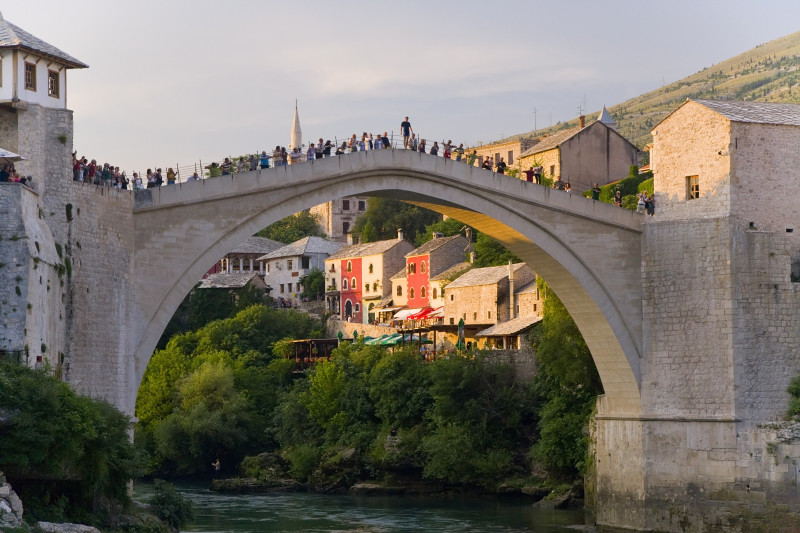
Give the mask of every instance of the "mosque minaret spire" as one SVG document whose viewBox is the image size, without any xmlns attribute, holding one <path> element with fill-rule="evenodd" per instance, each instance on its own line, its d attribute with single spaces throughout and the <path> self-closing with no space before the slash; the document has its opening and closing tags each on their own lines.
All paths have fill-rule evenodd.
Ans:
<svg viewBox="0 0 800 533">
<path fill-rule="evenodd" d="M 290 149 L 297 147 L 302 148 L 302 133 L 299 120 L 298 108 L 297 99 L 296 101 L 295 110 L 292 127 L 290 142 Z"/>
</svg>

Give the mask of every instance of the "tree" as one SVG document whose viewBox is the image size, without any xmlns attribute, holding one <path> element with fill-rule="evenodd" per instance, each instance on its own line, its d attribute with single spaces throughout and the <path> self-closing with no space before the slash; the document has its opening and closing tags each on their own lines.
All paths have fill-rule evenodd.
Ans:
<svg viewBox="0 0 800 533">
<path fill-rule="evenodd" d="M 363 242 L 375 242 L 366 238 L 373 238 L 372 229 L 366 224 L 369 223 L 374 230 L 374 240 L 384 240 L 396 238 L 398 228 L 403 230 L 405 239 L 415 243 L 416 235 L 425 231 L 426 226 L 442 219 L 441 215 L 426 209 L 399 201 L 380 198 L 368 198 L 366 211 L 358 217 L 352 230 L 353 234 L 360 234 Z"/>
<path fill-rule="evenodd" d="M 483 233 L 478 233 L 474 246 L 475 254 L 475 266 L 479 267 L 500 266 L 508 264 L 509 260 L 515 263 L 522 261 L 497 241 Z"/>
<path fill-rule="evenodd" d="M 460 234 L 466 225 L 461 222 L 451 218 L 438 221 L 428 225 L 425 229 L 425 232 L 417 235 L 415 241 L 416 246 L 420 246 L 432 239 L 434 233 L 441 233 L 446 237 Z"/>
<path fill-rule="evenodd" d="M 300 278 L 299 282 L 303 289 L 304 296 L 310 299 L 315 300 L 321 298 L 325 291 L 325 278 L 324 274 L 320 269 L 314 268 L 306 275 Z"/>
<path fill-rule="evenodd" d="M 325 235 L 319 225 L 319 222 L 316 216 L 311 214 L 307 209 L 284 218 L 259 231 L 256 235 L 287 244 L 291 243 L 308 236 L 313 236 L 324 237 Z"/>
</svg>

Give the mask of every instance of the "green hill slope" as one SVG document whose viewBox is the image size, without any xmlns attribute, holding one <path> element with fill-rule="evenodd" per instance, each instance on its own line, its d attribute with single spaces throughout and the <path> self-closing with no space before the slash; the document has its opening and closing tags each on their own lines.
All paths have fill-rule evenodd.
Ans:
<svg viewBox="0 0 800 533">
<path fill-rule="evenodd" d="M 796 103 L 800 103 L 800 31 L 761 45 L 681 80 L 631 99 L 608 109 L 618 125 L 617 131 L 641 148 L 651 140 L 650 129 L 688 98 Z M 578 118 L 537 132 L 541 135 L 576 126 Z M 512 136 L 511 139 L 531 137 L 532 132 Z M 600 114 L 598 110 L 587 115 L 592 118 Z"/>
</svg>

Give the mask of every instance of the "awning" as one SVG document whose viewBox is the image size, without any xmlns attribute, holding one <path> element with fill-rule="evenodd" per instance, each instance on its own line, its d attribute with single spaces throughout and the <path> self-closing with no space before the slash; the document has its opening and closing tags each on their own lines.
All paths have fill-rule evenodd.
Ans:
<svg viewBox="0 0 800 533">
<path fill-rule="evenodd" d="M 432 311 L 426 318 L 443 318 L 444 316 L 444 311 L 443 306 L 440 306 Z"/>
<path fill-rule="evenodd" d="M 434 310 L 428 306 L 417 313 L 411 315 L 405 318 L 408 320 L 420 320 L 425 318 Z"/>
<path fill-rule="evenodd" d="M 402 306 L 396 306 L 398 307 L 373 308 L 372 311 L 373 312 L 383 313 L 396 311 L 402 309 Z"/>
<path fill-rule="evenodd" d="M 393 320 L 407 320 L 410 316 L 419 312 L 423 309 L 421 308 L 415 308 L 411 309 L 405 309 L 398 312 L 393 316 Z"/>
</svg>

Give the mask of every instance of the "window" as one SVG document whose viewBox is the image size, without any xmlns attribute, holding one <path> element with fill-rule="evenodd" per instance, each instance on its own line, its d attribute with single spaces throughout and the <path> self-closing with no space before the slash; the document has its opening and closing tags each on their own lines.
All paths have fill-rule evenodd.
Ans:
<svg viewBox="0 0 800 533">
<path fill-rule="evenodd" d="M 284 284 L 280 284 L 279 289 L 280 287 L 280 293 L 284 293 Z"/>
<path fill-rule="evenodd" d="M 360 303 L 356 303 L 354 308 L 356 313 L 360 311 Z"/>
<path fill-rule="evenodd" d="M 420 265 L 420 271 L 421 273 L 425 273 L 426 271 L 426 262 L 424 261 L 422 261 Z"/>
<path fill-rule="evenodd" d="M 51 70 L 48 70 L 48 95 L 55 98 L 59 98 L 59 73 Z"/>
<path fill-rule="evenodd" d="M 450 296 L 450 301 L 454 301 L 454 296 L 452 293 Z"/>
<path fill-rule="evenodd" d="M 494 154 L 494 164 L 496 165 L 500 160 L 500 154 L 499 152 Z"/>
<path fill-rule="evenodd" d="M 402 296 L 402 286 L 398 285 L 396 289 L 396 295 L 398 296 Z"/>
<path fill-rule="evenodd" d="M 414 295 L 415 293 L 414 288 L 410 288 L 409 291 L 409 299 L 414 299 Z"/>
<path fill-rule="evenodd" d="M 346 271 L 348 272 L 352 272 L 352 262 L 350 261 L 348 261 L 346 267 Z"/>
<path fill-rule="evenodd" d="M 514 160 L 514 154 L 513 150 L 509 150 L 508 153 L 507 160 L 508 158 L 507 164 L 509 165 L 513 164 Z"/>
<path fill-rule="evenodd" d="M 491 311 L 487 311 L 487 319 L 491 319 Z"/>
<path fill-rule="evenodd" d="M 551 165 L 550 168 L 550 177 L 554 178 L 555 176 L 555 165 Z"/>
<path fill-rule="evenodd" d="M 377 282 L 373 282 L 373 287 L 372 285 L 373 291 L 373 292 L 377 292 L 378 288 L 378 282 L 376 281 Z"/>
<path fill-rule="evenodd" d="M 25 88 L 29 90 L 36 91 L 36 65 L 31 63 L 25 62 Z"/>
<path fill-rule="evenodd" d="M 373 272 L 373 264 L 370 263 L 368 266 L 368 270 L 371 275 Z"/>
<path fill-rule="evenodd" d="M 687 176 L 686 180 L 687 182 L 687 200 L 697 199 L 700 197 L 699 184 L 699 176 Z"/>
<path fill-rule="evenodd" d="M 291 293 L 292 291 L 292 283 L 288 283 L 287 286 L 287 292 Z"/>
<path fill-rule="evenodd" d="M 350 222 L 346 221 L 343 221 L 342 224 L 342 232 L 345 234 L 349 233 L 350 226 Z"/>
<path fill-rule="evenodd" d="M 415 274 L 416 272 L 416 264 L 414 263 L 409 263 L 408 266 L 408 274 Z"/>
<path fill-rule="evenodd" d="M 358 285 L 357 280 L 354 276 L 351 280 L 351 286 L 353 290 L 357 290 Z"/>
<path fill-rule="evenodd" d="M 346 199 L 343 199 L 342 202 L 342 207 L 343 211 L 349 211 L 350 209 L 350 201 Z"/>
<path fill-rule="evenodd" d="M 287 262 L 287 270 L 293 270 L 293 261 L 292 259 L 288 259 Z"/>
<path fill-rule="evenodd" d="M 437 288 L 433 288 L 432 297 L 434 299 L 438 298 L 437 297 Z"/>
<path fill-rule="evenodd" d="M 367 281 L 367 283 L 365 283 L 365 292 L 367 292 L 367 294 L 370 290 L 370 285 Z"/>
<path fill-rule="evenodd" d="M 343 290 L 347 290 L 348 288 L 348 282 L 347 278 L 343 278 L 342 281 L 342 286 Z"/>
<path fill-rule="evenodd" d="M 474 312 L 473 315 L 473 320 L 477 320 L 477 312 Z"/>
<path fill-rule="evenodd" d="M 361 212 L 365 211 L 366 207 L 366 202 L 362 200 L 359 200 L 358 203 L 358 211 Z"/>
<path fill-rule="evenodd" d="M 454 325 L 454 318 L 452 317 L 450 317 L 449 320 L 450 325 Z"/>
<path fill-rule="evenodd" d="M 269 274 L 270 270 L 270 263 L 267 263 L 267 271 Z"/>
<path fill-rule="evenodd" d="M 304 269 L 309 269 L 310 267 L 310 259 L 311 258 L 303 256 L 305 257 L 301 257 L 301 268 Z"/>
<path fill-rule="evenodd" d="M 426 298 L 426 287 L 422 286 L 420 290 L 420 297 L 422 298 Z"/>
<path fill-rule="evenodd" d="M 537 312 L 537 304 L 533 304 L 533 311 L 536 312 Z"/>
</svg>

